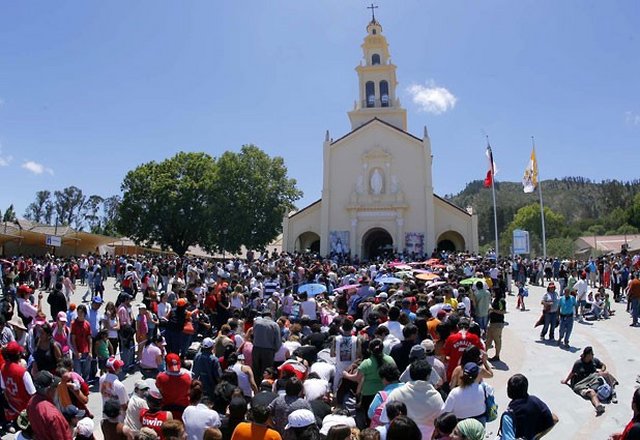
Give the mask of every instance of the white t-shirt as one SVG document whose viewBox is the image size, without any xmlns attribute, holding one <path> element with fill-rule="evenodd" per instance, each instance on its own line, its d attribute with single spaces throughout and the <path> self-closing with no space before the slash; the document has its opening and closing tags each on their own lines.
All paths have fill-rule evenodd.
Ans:
<svg viewBox="0 0 640 440">
<path fill-rule="evenodd" d="M 310 373 L 315 373 L 319 375 L 321 379 L 325 380 L 329 382 L 333 379 L 335 375 L 336 369 L 335 365 L 333 365 L 327 362 L 314 362 L 309 369 Z"/>
<path fill-rule="evenodd" d="M 315 400 L 321 398 L 328 393 L 329 389 L 329 384 L 327 380 L 321 379 L 312 379 L 314 378 L 305 380 L 303 384 L 305 396 L 306 401 L 310 401 Z"/>
<path fill-rule="evenodd" d="M 124 385 L 118 378 L 118 376 L 112 373 L 107 373 L 99 378 L 99 389 L 102 396 L 103 404 L 110 400 L 117 400 L 122 405 L 126 405 L 128 401 L 128 396 Z"/>
<path fill-rule="evenodd" d="M 182 417 L 188 440 L 201 440 L 203 437 L 206 429 L 212 427 L 216 428 L 222 425 L 218 413 L 214 410 L 210 409 L 205 405 L 201 403 L 195 406 L 193 405 L 188 406 L 184 411 Z"/>
<path fill-rule="evenodd" d="M 316 301 L 313 299 L 309 299 L 300 303 L 300 307 L 302 312 L 303 317 L 305 315 L 309 316 L 312 320 L 316 319 L 317 315 L 317 308 Z"/>
<path fill-rule="evenodd" d="M 443 405 L 442 412 L 452 412 L 460 419 L 480 416 L 486 412 L 484 387 L 487 386 L 487 394 L 493 394 L 492 390 L 487 384 L 474 383 L 466 387 L 456 387 L 451 391 Z"/>
<path fill-rule="evenodd" d="M 390 334 L 391 334 L 397 338 L 398 340 L 403 341 L 404 339 L 403 333 L 402 333 L 404 326 L 397 321 L 388 321 L 381 324 L 379 325 L 383 326 L 386 326 L 389 330 Z"/>
<path fill-rule="evenodd" d="M 134 431 L 139 431 L 142 427 L 140 420 L 140 411 L 143 409 L 148 409 L 148 405 L 145 399 L 140 397 L 134 393 L 129 400 L 127 410 L 125 416 L 124 425 Z"/>
</svg>

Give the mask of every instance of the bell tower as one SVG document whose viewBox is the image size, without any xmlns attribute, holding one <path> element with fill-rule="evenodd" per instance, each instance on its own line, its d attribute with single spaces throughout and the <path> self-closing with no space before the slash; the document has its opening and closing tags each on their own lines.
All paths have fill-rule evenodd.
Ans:
<svg viewBox="0 0 640 440">
<path fill-rule="evenodd" d="M 407 130 L 406 110 L 400 106 L 400 102 L 396 94 L 397 83 L 396 74 L 396 66 L 391 63 L 388 44 L 386 39 L 382 34 L 382 27 L 376 19 L 373 11 L 375 7 L 372 4 L 372 19 L 366 28 L 367 34 L 362 45 L 363 59 L 355 69 L 358 75 L 359 83 L 359 98 L 354 104 L 353 110 L 348 113 L 353 130 L 376 117 L 405 131 Z"/>
</svg>

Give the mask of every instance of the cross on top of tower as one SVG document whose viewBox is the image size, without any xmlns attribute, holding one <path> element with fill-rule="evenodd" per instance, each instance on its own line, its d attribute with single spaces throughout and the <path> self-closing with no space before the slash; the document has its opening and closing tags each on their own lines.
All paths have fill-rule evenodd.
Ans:
<svg viewBox="0 0 640 440">
<path fill-rule="evenodd" d="M 369 6 L 367 6 L 367 9 L 371 9 L 372 17 L 372 22 L 376 22 L 375 15 L 375 9 L 379 8 L 377 7 L 379 6 L 373 4 L 373 3 Z"/>
</svg>

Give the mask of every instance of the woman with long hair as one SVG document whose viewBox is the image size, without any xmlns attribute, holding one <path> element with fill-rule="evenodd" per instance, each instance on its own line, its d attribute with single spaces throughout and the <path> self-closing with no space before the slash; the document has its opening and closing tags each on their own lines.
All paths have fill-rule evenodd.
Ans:
<svg viewBox="0 0 640 440">
<path fill-rule="evenodd" d="M 104 316 L 103 321 L 104 328 L 108 331 L 108 338 L 112 346 L 115 354 L 117 352 L 119 339 L 118 336 L 118 330 L 120 330 L 120 326 L 115 305 L 112 301 L 106 303 Z"/>
<path fill-rule="evenodd" d="M 36 326 L 37 337 L 37 341 L 33 355 L 34 361 L 32 365 L 32 374 L 34 375 L 41 371 L 47 371 L 51 373 L 55 373 L 57 366 L 57 362 L 62 358 L 62 352 L 59 345 L 58 345 L 53 338 L 53 328 L 46 321 L 44 324 Z"/>
<path fill-rule="evenodd" d="M 55 324 L 52 333 L 53 340 L 59 345 L 61 350 L 62 356 L 71 357 L 70 348 L 70 330 L 67 324 L 67 315 L 63 310 L 57 314 Z"/>
<path fill-rule="evenodd" d="M 160 335 L 151 337 L 146 340 L 142 349 L 140 358 L 140 368 L 143 378 L 155 378 L 158 374 L 163 363 L 164 353 L 163 348 L 163 339 Z"/>
<path fill-rule="evenodd" d="M 377 393 L 384 389 L 384 384 L 378 373 L 379 368 L 386 364 L 391 364 L 395 366 L 395 362 L 392 357 L 383 353 L 384 345 L 381 339 L 376 338 L 371 341 L 368 347 L 369 357 L 360 364 L 355 373 L 343 372 L 343 378 L 358 382 L 361 398 L 360 405 L 366 412 Z M 367 416 L 367 418 L 367 425 L 371 422 Z"/>
</svg>

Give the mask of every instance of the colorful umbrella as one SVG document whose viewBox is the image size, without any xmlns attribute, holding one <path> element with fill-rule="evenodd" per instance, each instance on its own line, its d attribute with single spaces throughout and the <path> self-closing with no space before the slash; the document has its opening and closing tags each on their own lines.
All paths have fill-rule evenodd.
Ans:
<svg viewBox="0 0 640 440">
<path fill-rule="evenodd" d="M 307 293 L 307 295 L 312 297 L 327 291 L 327 289 L 325 285 L 317 283 L 314 283 L 310 284 L 306 284 L 299 287 L 298 290 L 299 293 Z"/>
<path fill-rule="evenodd" d="M 348 290 L 360 288 L 359 287 L 362 285 L 358 284 L 349 284 L 333 289 L 333 292 L 340 292 Z"/>
<path fill-rule="evenodd" d="M 403 271 L 407 270 L 411 270 L 412 267 L 410 265 L 404 264 L 399 264 L 391 267 L 395 270 L 399 270 Z"/>
<path fill-rule="evenodd" d="M 381 284 L 400 284 L 404 282 L 402 279 L 395 277 L 387 276 L 377 279 L 376 281 Z"/>
<path fill-rule="evenodd" d="M 426 273 L 420 273 L 415 276 L 417 279 L 425 281 L 432 281 L 440 278 L 440 276 L 436 274 L 428 272 Z"/>
<path fill-rule="evenodd" d="M 468 278 L 461 281 L 460 282 L 459 284 L 462 285 L 474 285 L 479 281 L 484 283 L 486 281 L 482 278 L 481 278 L 471 277 L 473 278 Z"/>
</svg>

